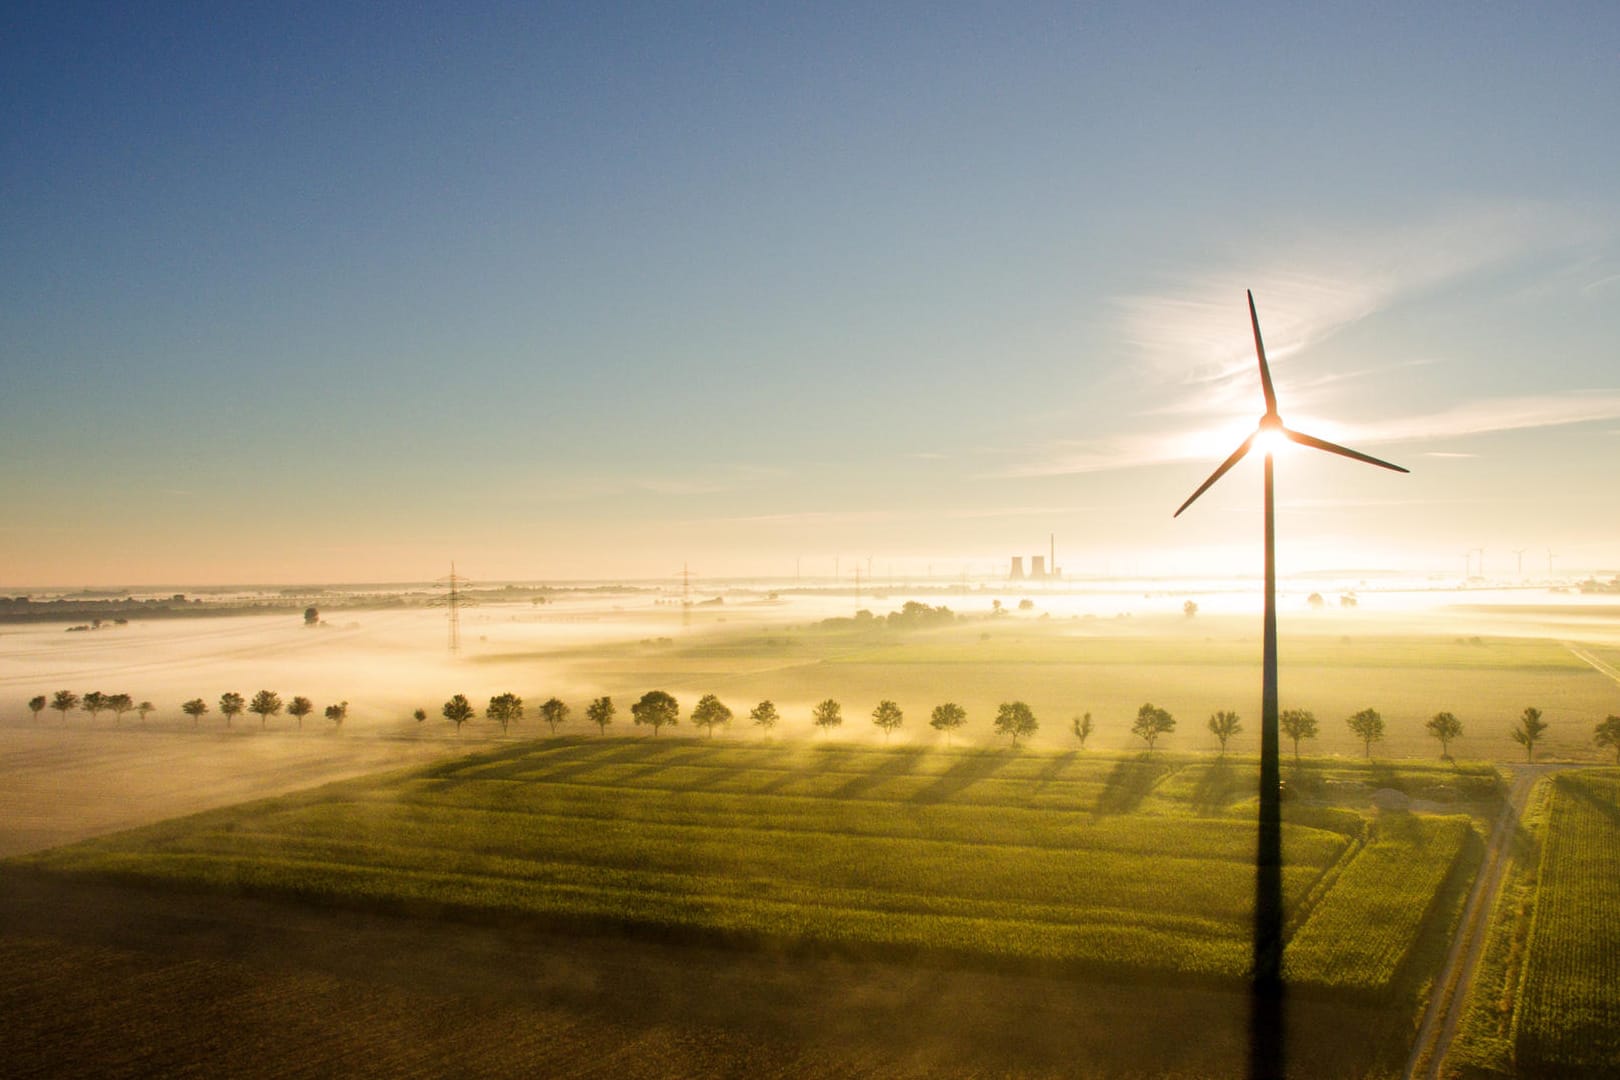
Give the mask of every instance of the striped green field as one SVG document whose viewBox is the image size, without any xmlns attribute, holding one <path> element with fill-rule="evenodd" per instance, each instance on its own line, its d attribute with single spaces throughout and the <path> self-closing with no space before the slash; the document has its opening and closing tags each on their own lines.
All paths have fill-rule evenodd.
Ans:
<svg viewBox="0 0 1620 1080">
<path fill-rule="evenodd" d="M 1620 1067 L 1620 968 L 1620 769 L 1560 774 L 1554 778 L 1539 869 L 1535 905 L 1529 926 L 1514 1026 L 1515 1055 L 1519 1071 L 1536 1075 L 1613 1076 Z"/>
<path fill-rule="evenodd" d="M 514 746 L 449 763 L 205 813 L 30 856 L 21 862 L 46 870 L 396 910 L 525 919 L 608 932 L 874 956 L 926 955 L 961 962 L 1123 973 L 1152 978 L 1240 981 L 1248 963 L 1253 881 L 1253 761 L 1133 755 L 715 743 L 666 739 L 565 739 Z M 1370 811 L 1365 793 L 1391 787 L 1434 801 L 1475 800 L 1495 790 L 1488 771 L 1338 764 L 1293 772 L 1284 832 L 1289 978 L 1299 986 L 1377 994 L 1409 986 L 1413 953 L 1432 926 L 1443 887 L 1468 869 L 1473 827 L 1469 817 Z"/>
</svg>

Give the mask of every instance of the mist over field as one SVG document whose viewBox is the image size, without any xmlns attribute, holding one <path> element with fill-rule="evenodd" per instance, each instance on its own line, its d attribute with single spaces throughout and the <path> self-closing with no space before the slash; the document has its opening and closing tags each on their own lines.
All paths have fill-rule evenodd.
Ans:
<svg viewBox="0 0 1620 1080">
<path fill-rule="evenodd" d="M 1036 744 L 1064 746 L 1071 714 L 1090 710 L 1098 720 L 1097 746 L 1128 747 L 1129 723 L 1141 701 L 1153 700 L 1195 724 L 1216 708 L 1254 712 L 1257 599 L 1247 584 L 1155 581 L 1040 589 L 982 583 L 969 589 L 889 589 L 865 597 L 838 590 L 777 591 L 711 582 L 694 605 L 649 591 L 559 593 L 548 602 L 483 602 L 460 610 L 460 651 L 450 652 L 444 607 L 330 607 L 317 626 L 306 626 L 298 612 L 142 620 L 75 634 L 49 622 L 0 626 L 0 691 L 9 728 L 17 725 L 27 698 L 61 689 L 124 691 L 157 707 L 142 725 L 127 715 L 120 727 L 194 727 L 178 705 L 199 696 L 214 707 L 201 726 L 222 727 L 216 700 L 226 691 L 307 695 L 317 708 L 304 727 L 325 730 L 321 706 L 349 702 L 344 734 L 421 734 L 447 726 L 438 709 L 451 694 L 464 693 L 480 710 L 491 696 L 513 690 L 534 705 L 553 695 L 573 705 L 572 728 L 584 727 L 583 705 L 603 693 L 624 707 L 646 690 L 668 689 L 688 708 L 700 694 L 715 693 L 737 710 L 769 697 L 783 712 L 773 737 L 809 737 L 809 709 L 828 695 L 855 711 L 839 738 L 868 738 L 866 714 L 881 698 L 893 698 L 915 719 L 894 738 L 928 741 L 936 736 L 920 722 L 939 701 L 961 700 L 980 721 L 962 730 L 967 742 L 992 741 L 988 720 L 1001 700 L 1028 699 L 1043 722 Z M 1421 721 L 1442 707 L 1469 718 L 1478 757 L 1509 757 L 1511 745 L 1486 737 L 1492 723 L 1506 731 L 1517 699 L 1586 718 L 1616 688 L 1601 666 L 1620 649 L 1620 604 L 1612 595 L 1540 588 L 1328 590 L 1326 599 L 1308 585 L 1284 592 L 1280 615 L 1285 703 L 1313 708 L 1326 720 L 1319 751 L 1349 752 L 1335 721 L 1369 704 L 1390 716 L 1390 754 L 1423 756 Z M 948 609 L 951 617 L 916 626 L 885 619 L 908 604 Z M 1180 746 L 1203 750 L 1204 740 L 1183 726 Z M 1569 731 L 1560 741 L 1574 754 L 1581 740 Z M 430 713 L 426 726 L 408 719 L 419 706 Z M 293 723 L 284 713 L 271 722 L 280 731 Z M 64 726 L 48 709 L 39 723 Z M 261 726 L 250 713 L 235 726 Z M 86 726 L 76 712 L 65 727 Z M 750 734 L 738 722 L 730 737 Z"/>
</svg>

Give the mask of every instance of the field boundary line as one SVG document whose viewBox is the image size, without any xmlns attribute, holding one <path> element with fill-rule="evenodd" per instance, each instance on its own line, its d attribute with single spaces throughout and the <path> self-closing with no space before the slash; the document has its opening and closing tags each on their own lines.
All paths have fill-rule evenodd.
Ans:
<svg viewBox="0 0 1620 1080">
<path fill-rule="evenodd" d="M 1584 648 L 1572 642 L 1565 642 L 1560 643 L 1577 658 L 1581 660 L 1603 675 L 1620 684 L 1620 670 L 1599 659 Z"/>
</svg>

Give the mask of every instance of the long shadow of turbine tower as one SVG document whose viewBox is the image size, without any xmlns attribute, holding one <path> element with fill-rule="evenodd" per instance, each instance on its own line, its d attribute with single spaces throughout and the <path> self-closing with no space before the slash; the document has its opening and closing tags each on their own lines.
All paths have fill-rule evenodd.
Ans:
<svg viewBox="0 0 1620 1080">
<path fill-rule="evenodd" d="M 1267 1080 L 1284 1076 L 1286 1019 L 1282 973 L 1283 925 L 1277 643 L 1275 595 L 1275 548 L 1273 454 L 1282 439 L 1402 473 L 1408 469 L 1286 427 L 1280 418 L 1251 290 L 1248 301 L 1266 409 L 1255 430 L 1239 446 L 1175 512 L 1176 518 L 1260 443 L 1264 454 L 1264 577 L 1262 715 L 1259 805 L 1250 1026 L 1250 1076 Z"/>
</svg>

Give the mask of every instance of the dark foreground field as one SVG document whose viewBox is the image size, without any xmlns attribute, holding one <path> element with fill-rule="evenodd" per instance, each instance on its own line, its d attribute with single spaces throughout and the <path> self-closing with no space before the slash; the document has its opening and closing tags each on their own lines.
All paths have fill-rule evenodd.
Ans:
<svg viewBox="0 0 1620 1080">
<path fill-rule="evenodd" d="M 898 1076 L 1216 1076 L 1242 1073 L 1246 1000 L 1240 993 L 955 970 L 924 964 L 893 964 L 684 947 L 306 907 L 250 899 L 72 881 L 9 868 L 0 873 L 0 1072 L 10 1076 Z M 1296 1002 L 1292 1059 L 1300 1075 L 1331 1077 L 1390 1075 L 1390 1050 L 1409 1030 L 1409 1016 L 1340 1001 Z"/>
<path fill-rule="evenodd" d="M 507 746 L 458 760 L 213 811 L 0 863 L 1 1060 L 13 1075 L 243 1075 L 1236 1076 L 1245 1073 L 1247 1004 L 1242 974 L 1252 846 L 1252 761 L 1190 757 L 712 744 L 702 740 L 556 740 Z M 1475 858 L 1468 807 L 1494 803 L 1491 769 L 1333 762 L 1295 772 L 1289 831 L 1293 991 L 1289 1051 L 1297 1076 L 1397 1076 Z M 1445 809 L 1442 814 L 1378 808 L 1391 798 Z"/>
</svg>

